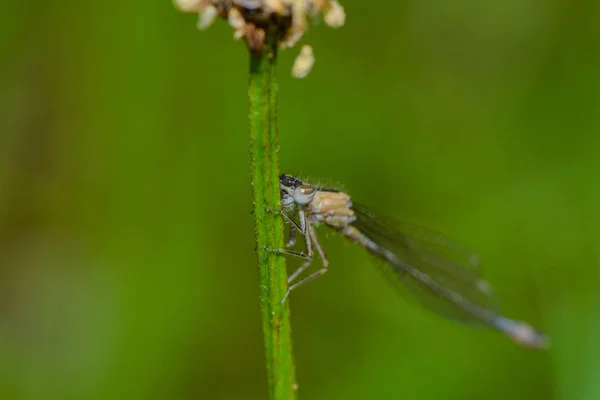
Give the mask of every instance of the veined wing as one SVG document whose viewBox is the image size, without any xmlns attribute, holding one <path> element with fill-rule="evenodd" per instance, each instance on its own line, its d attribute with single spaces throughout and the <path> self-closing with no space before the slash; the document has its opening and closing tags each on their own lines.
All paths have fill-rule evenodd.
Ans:
<svg viewBox="0 0 600 400">
<path fill-rule="evenodd" d="M 406 287 L 413 293 L 418 301 L 439 314 L 464 322 L 490 326 L 504 333 L 523 346 L 534 348 L 542 348 L 547 346 L 549 341 L 542 333 L 525 323 L 512 320 L 501 315 L 489 284 L 482 279 L 479 269 L 478 257 L 454 244 L 439 234 L 413 225 L 376 218 L 363 207 L 354 205 L 357 218 L 352 228 L 344 231 L 350 238 L 364 244 L 385 262 L 379 264 L 381 270 L 386 277 L 399 288 Z"/>
<path fill-rule="evenodd" d="M 490 285 L 481 277 L 478 256 L 449 241 L 437 233 L 414 225 L 376 218 L 363 207 L 354 205 L 357 219 L 353 224 L 359 231 L 373 241 L 378 248 L 370 249 L 386 263 L 377 263 L 384 275 L 399 289 L 407 288 L 419 302 L 436 312 L 450 318 L 463 322 L 490 325 L 499 314 L 498 305 Z"/>
</svg>

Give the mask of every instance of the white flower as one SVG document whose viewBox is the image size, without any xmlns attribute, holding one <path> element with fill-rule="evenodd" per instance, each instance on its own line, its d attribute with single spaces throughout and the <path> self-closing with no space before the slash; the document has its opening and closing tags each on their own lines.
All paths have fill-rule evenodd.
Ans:
<svg viewBox="0 0 600 400">
<path fill-rule="evenodd" d="M 292 76 L 296 78 L 303 78 L 307 76 L 310 72 L 314 64 L 315 60 L 314 54 L 311 46 L 307 45 L 304 45 L 301 50 L 299 55 L 296 58 L 292 70 Z"/>
<path fill-rule="evenodd" d="M 203 30 L 209 27 L 213 23 L 217 16 L 218 12 L 217 8 L 211 5 L 212 6 L 208 6 L 203 10 L 199 12 L 199 17 L 197 27 L 199 30 Z"/>
<path fill-rule="evenodd" d="M 174 4 L 182 11 L 187 12 L 199 12 L 203 9 L 205 5 L 203 0 L 174 0 Z"/>
<path fill-rule="evenodd" d="M 324 19 L 326 24 L 333 28 L 338 28 L 344 25 L 345 21 L 345 13 L 343 8 L 337 1 L 333 0 L 329 2 L 329 6 L 326 11 L 324 15 Z"/>
<path fill-rule="evenodd" d="M 208 28 L 218 16 L 228 20 L 229 25 L 234 29 L 234 39 L 244 39 L 250 51 L 259 51 L 264 45 L 266 35 L 265 30 L 267 24 L 272 23 L 276 26 L 277 37 L 273 39 L 279 48 L 290 48 L 300 41 L 308 29 L 309 23 L 312 19 L 321 15 L 328 26 L 335 28 L 341 27 L 345 22 L 345 13 L 343 7 L 335 0 L 172 0 L 181 11 L 199 14 L 197 25 L 198 29 L 202 30 Z M 293 77 L 304 78 L 311 70 L 315 61 L 311 46 L 304 45 L 295 61 L 292 72 Z"/>
</svg>

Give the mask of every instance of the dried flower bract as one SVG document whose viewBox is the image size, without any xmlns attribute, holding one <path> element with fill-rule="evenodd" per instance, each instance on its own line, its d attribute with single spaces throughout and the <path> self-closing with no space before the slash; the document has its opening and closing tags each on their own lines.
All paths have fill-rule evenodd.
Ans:
<svg viewBox="0 0 600 400">
<path fill-rule="evenodd" d="M 335 0 L 173 0 L 181 11 L 199 14 L 198 29 L 204 29 L 211 25 L 217 16 L 227 20 L 234 30 L 234 39 L 240 39 L 245 38 L 247 44 L 251 51 L 260 51 L 263 46 L 267 31 L 274 34 L 277 45 L 281 48 L 293 47 L 302 37 L 308 28 L 308 22 L 321 14 L 325 22 L 329 27 L 340 28 L 345 23 L 345 15 L 343 7 Z M 304 53 L 304 60 L 308 61 L 310 58 Z M 311 51 L 312 60 L 309 64 L 315 63 Z M 301 52 L 299 59 L 303 57 Z M 310 71 L 310 67 L 305 70 Z"/>
</svg>

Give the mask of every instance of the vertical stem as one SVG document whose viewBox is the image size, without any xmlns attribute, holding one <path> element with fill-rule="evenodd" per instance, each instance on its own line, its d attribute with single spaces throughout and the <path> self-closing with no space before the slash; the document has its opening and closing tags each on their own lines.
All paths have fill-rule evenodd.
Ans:
<svg viewBox="0 0 600 400">
<path fill-rule="evenodd" d="M 280 305 L 287 289 L 287 277 L 285 259 L 282 255 L 263 250 L 283 248 L 283 223 L 281 215 L 270 210 L 280 210 L 278 142 L 277 129 L 277 86 L 276 71 L 277 47 L 274 39 L 267 34 L 266 43 L 260 52 L 251 52 L 249 88 L 249 113 L 251 170 L 258 261 L 260 280 L 260 300 L 263 323 L 270 400 L 295 399 L 295 371 L 291 340 L 291 332 L 288 301 Z"/>
</svg>

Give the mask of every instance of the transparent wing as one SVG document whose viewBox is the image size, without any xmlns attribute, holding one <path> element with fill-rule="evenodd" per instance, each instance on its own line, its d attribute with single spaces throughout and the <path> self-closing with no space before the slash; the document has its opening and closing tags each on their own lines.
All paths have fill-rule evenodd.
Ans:
<svg viewBox="0 0 600 400">
<path fill-rule="evenodd" d="M 408 290 L 420 303 L 437 313 L 458 321 L 477 324 L 494 325 L 499 315 L 498 306 L 489 283 L 481 278 L 478 256 L 451 242 L 438 233 L 409 224 L 377 218 L 364 208 L 355 204 L 353 208 L 356 213 L 357 219 L 353 224 L 359 231 L 375 244 L 370 250 L 383 261 L 376 264 L 386 277 L 401 291 Z"/>
</svg>

